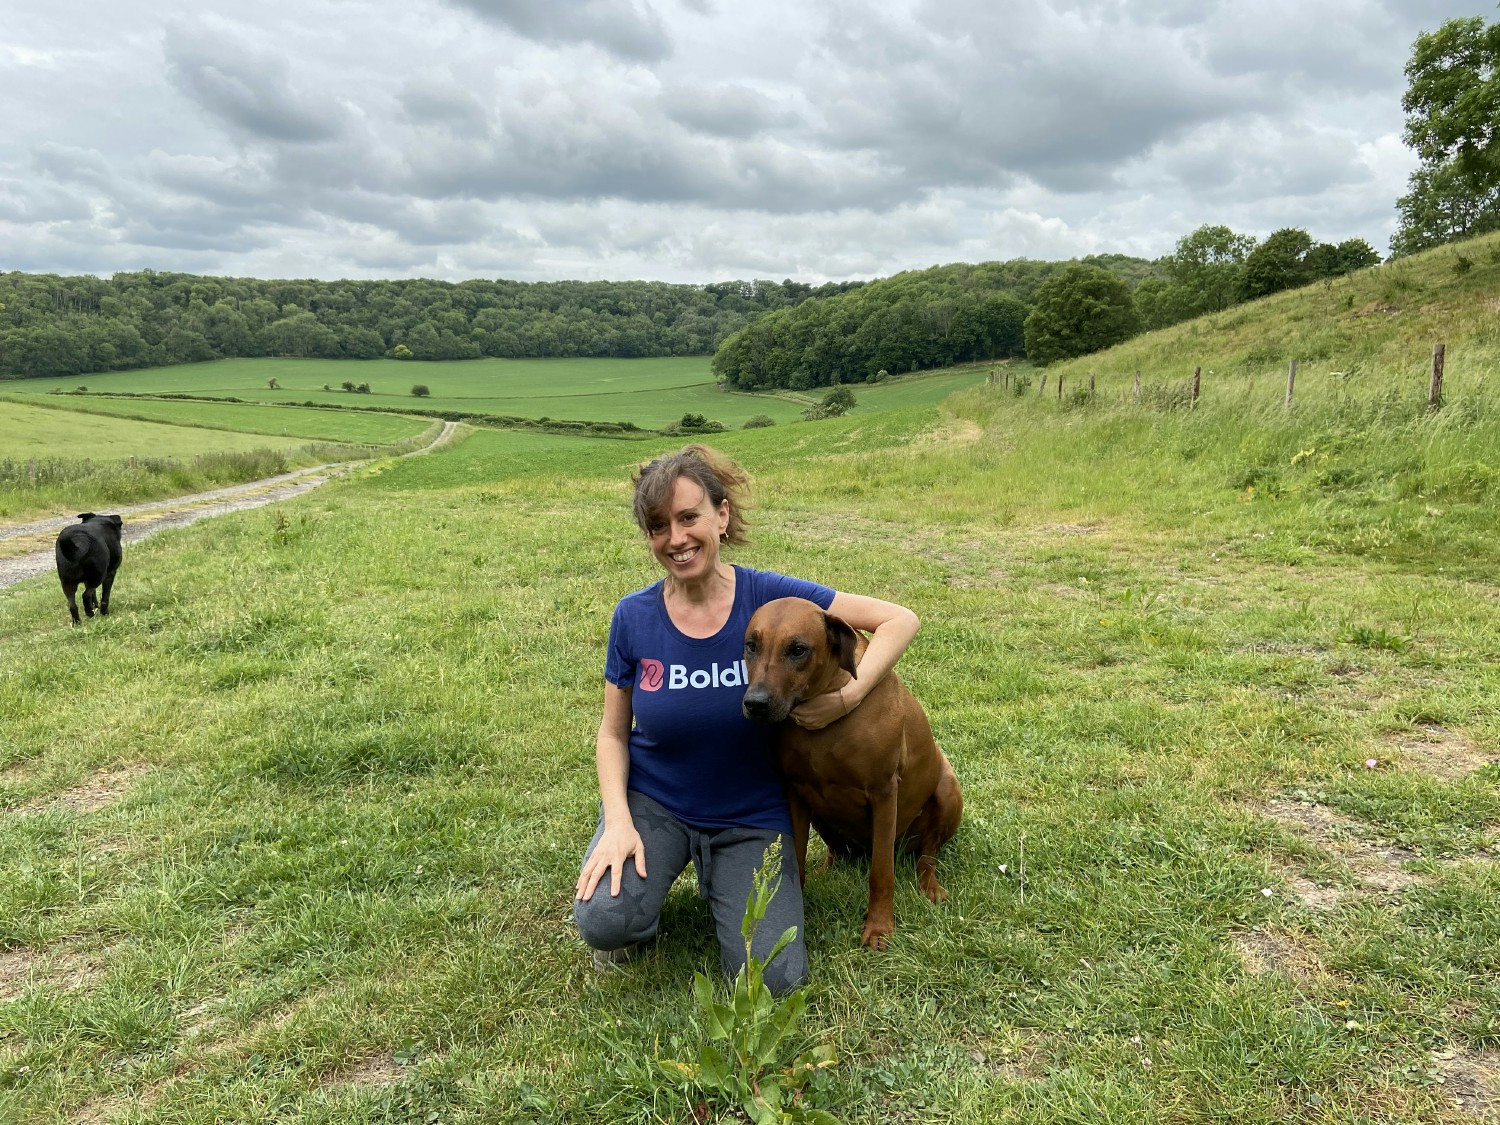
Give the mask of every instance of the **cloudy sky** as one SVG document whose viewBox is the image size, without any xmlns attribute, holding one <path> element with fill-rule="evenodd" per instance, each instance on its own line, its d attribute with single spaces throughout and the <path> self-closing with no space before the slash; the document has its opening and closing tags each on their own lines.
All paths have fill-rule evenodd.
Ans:
<svg viewBox="0 0 1500 1125">
<path fill-rule="evenodd" d="M 1323 241 L 1361 236 L 1384 253 L 1413 158 L 1401 141 L 1404 65 L 1415 35 L 1457 15 L 1494 15 L 1494 4 L 1415 0 L 425 0 L 267 0 L 234 6 L 183 0 L 14 0 L 0 29 L 0 269 L 99 274 L 142 268 L 266 277 L 643 278 L 688 282 L 757 277 L 820 280 L 875 277 L 943 262 L 1124 252 L 1155 258 L 1207 221 L 1262 237 L 1280 226 L 1301 226 Z"/>
</svg>

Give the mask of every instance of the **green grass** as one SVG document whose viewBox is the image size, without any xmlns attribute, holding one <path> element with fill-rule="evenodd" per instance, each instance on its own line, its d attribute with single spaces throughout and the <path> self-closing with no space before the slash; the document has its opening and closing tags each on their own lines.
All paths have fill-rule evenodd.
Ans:
<svg viewBox="0 0 1500 1125">
<path fill-rule="evenodd" d="M 37 516 L 114 508 L 263 479 L 303 467 L 400 451 L 435 438 L 442 424 L 425 420 L 335 415 L 326 420 L 293 418 L 289 424 L 315 433 L 269 440 L 267 435 L 149 421 L 72 410 L 44 408 L 0 399 L 0 519 L 13 523 Z M 342 441 L 306 441 L 317 432 L 348 436 Z M 351 444 L 360 433 L 382 439 L 380 444 Z M 244 407 L 246 411 L 271 413 L 273 408 Z"/>
<path fill-rule="evenodd" d="M 0 399 L 0 448 L 8 458 L 22 459 L 34 457 L 88 457 L 101 460 L 144 456 L 188 458 L 204 453 L 246 451 L 272 445 L 288 449 L 304 443 L 303 434 L 272 443 L 261 433 L 242 433 L 72 411 L 49 409 Z"/>
<path fill-rule="evenodd" d="M 1290 291 L 1138 337 L 1105 352 L 1052 366 L 1049 394 L 1063 374 L 1065 392 L 1086 387 L 1089 371 L 1096 371 L 1098 393 L 1117 398 L 1130 398 L 1137 370 L 1147 387 L 1182 387 L 1197 366 L 1202 367 L 1203 393 L 1211 398 L 1238 397 L 1258 404 L 1278 404 L 1284 401 L 1289 363 L 1298 361 L 1294 402 L 1317 402 L 1351 392 L 1363 398 L 1394 391 L 1416 398 L 1427 395 L 1434 344 L 1446 344 L 1445 386 L 1455 395 L 1478 388 L 1500 371 L 1500 322 L 1495 297 L 1500 290 L 1500 234 L 1493 234 Z"/>
<path fill-rule="evenodd" d="M 804 407 L 823 392 L 780 395 L 726 394 L 715 387 L 706 356 L 630 360 L 585 359 L 483 360 L 444 363 L 385 360 L 364 362 L 280 359 L 244 359 L 79 377 L 11 381 L 0 386 L 7 392 L 30 395 L 85 386 L 92 391 L 188 394 L 242 398 L 259 402 L 310 401 L 335 405 L 454 410 L 535 418 L 629 423 L 656 430 L 690 413 L 701 414 L 736 429 L 753 416 L 765 413 L 780 423 L 798 420 Z M 855 386 L 856 396 L 870 411 L 938 403 L 952 391 L 982 380 L 985 368 L 979 366 L 901 378 L 874 387 Z M 232 403 L 210 409 L 207 415 L 232 425 Z M 370 383 L 372 394 L 352 394 L 339 389 L 342 382 Z M 409 393 L 414 384 L 426 384 L 431 394 L 419 400 Z M 271 377 L 281 385 L 276 391 L 267 386 Z M 64 402 L 96 402 L 81 397 Z"/>
<path fill-rule="evenodd" d="M 357 444 L 388 445 L 408 441 L 430 427 L 428 419 L 369 413 L 358 413 L 305 408 L 224 403 L 72 396 L 61 398 L 49 397 L 23 407 L 34 421 L 36 407 L 56 408 L 63 416 L 52 420 L 44 450 L 53 454 L 90 452 L 96 429 L 84 424 L 77 440 L 70 436 L 81 424 L 66 414 L 102 415 L 169 425 L 189 431 L 176 437 L 198 441 L 204 449 L 215 449 L 222 438 L 196 431 L 231 431 L 243 435 L 255 435 L 258 446 L 265 447 L 265 436 L 292 439 Z M 137 440 L 127 428 L 111 444 L 115 452 L 139 453 L 152 448 L 163 435 L 159 425 Z M 0 398 L 0 413 L 5 410 L 5 400 Z"/>
<path fill-rule="evenodd" d="M 1372 399 L 1236 413 L 1225 396 L 1188 413 L 1101 402 L 1088 410 L 976 388 L 952 402 L 718 436 L 758 481 L 752 545 L 734 557 L 910 604 L 925 624 L 902 666 L 964 783 L 967 817 L 939 864 L 951 902 L 927 904 L 907 863 L 898 868 L 897 933 L 887 954 L 859 950 L 865 872 L 840 867 L 808 884 L 807 929 L 813 976 L 803 1044 L 831 1042 L 841 1061 L 808 1095 L 848 1121 L 1449 1121 L 1441 1058 L 1500 1045 L 1500 772 L 1435 777 L 1406 746 L 1423 739 L 1495 754 L 1500 628 L 1494 552 L 1496 435 L 1488 409 L 1426 414 Z M 690 978 L 717 958 L 702 907 L 685 883 L 668 899 L 661 945 L 625 972 L 596 976 L 568 920 L 570 891 L 597 812 L 592 753 L 608 614 L 618 596 L 657 577 L 628 513 L 628 470 L 671 440 L 630 444 L 483 430 L 444 453 L 382 464 L 288 504 L 164 534 L 128 551 L 110 617 L 73 630 L 51 581 L 0 591 L 0 832 L 0 963 L 25 966 L 0 1014 L 0 1119 L 630 1122 L 693 1120 L 650 1060 L 692 1052 Z M 1338 817 L 1339 832 L 1300 836 L 1272 815 L 1272 800 Z M 1382 891 L 1367 877 L 1376 842 L 1410 856 L 1375 864 L 1411 885 Z M 1319 911 L 1295 893 L 1315 884 L 1342 897 Z M 1282 953 L 1259 965 L 1241 950 L 1256 944 Z"/>
</svg>

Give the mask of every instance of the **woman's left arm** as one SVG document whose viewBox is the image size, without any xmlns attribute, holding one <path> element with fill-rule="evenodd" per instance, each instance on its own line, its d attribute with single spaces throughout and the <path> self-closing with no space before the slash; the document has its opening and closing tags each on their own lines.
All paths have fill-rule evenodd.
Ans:
<svg viewBox="0 0 1500 1125">
<path fill-rule="evenodd" d="M 858 664 L 856 677 L 838 692 L 824 694 L 805 701 L 791 712 L 791 718 L 805 729 L 816 730 L 836 721 L 857 706 L 894 667 L 914 638 L 920 626 L 920 620 L 914 612 L 900 605 L 867 596 L 836 591 L 828 612 L 842 619 L 856 629 L 870 634 L 868 646 Z"/>
</svg>

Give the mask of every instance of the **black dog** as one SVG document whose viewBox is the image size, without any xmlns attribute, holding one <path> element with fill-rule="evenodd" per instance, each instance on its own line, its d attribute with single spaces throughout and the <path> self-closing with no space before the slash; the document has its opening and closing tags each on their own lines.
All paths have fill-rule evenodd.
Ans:
<svg viewBox="0 0 1500 1125">
<path fill-rule="evenodd" d="M 93 617 L 96 609 L 95 588 L 103 588 L 96 607 L 100 615 L 108 615 L 111 589 L 122 558 L 121 532 L 122 522 L 120 515 L 100 515 L 83 513 L 79 515 L 81 523 L 63 528 L 54 546 L 57 571 L 75 625 L 81 623 L 75 594 L 79 584 L 84 586 L 83 604 L 86 615 Z"/>
</svg>

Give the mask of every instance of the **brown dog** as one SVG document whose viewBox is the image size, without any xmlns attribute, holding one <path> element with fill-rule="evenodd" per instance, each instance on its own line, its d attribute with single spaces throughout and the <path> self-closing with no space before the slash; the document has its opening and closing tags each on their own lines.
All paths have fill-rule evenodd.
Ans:
<svg viewBox="0 0 1500 1125">
<path fill-rule="evenodd" d="M 786 780 L 799 873 L 805 883 L 808 826 L 816 827 L 828 847 L 828 862 L 848 854 L 870 855 L 869 900 L 861 944 L 881 951 L 893 929 L 894 860 L 897 841 L 917 856 L 919 885 L 930 900 L 941 903 L 948 895 L 935 876 L 937 851 L 959 826 L 963 799 L 954 770 L 935 742 L 923 708 L 894 672 L 886 676 L 855 710 L 821 730 L 809 731 L 785 720 L 796 704 L 849 683 L 868 641 L 844 621 L 802 598 L 784 598 L 765 604 L 753 615 L 746 632 L 747 689 L 742 706 L 746 718 L 779 724 L 777 750 Z"/>
</svg>

